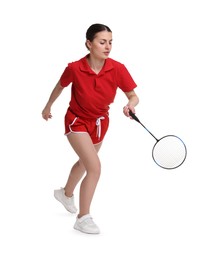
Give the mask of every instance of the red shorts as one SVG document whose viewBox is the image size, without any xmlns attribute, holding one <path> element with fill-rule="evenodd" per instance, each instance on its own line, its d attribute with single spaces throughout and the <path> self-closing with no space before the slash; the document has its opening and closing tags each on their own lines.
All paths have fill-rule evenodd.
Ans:
<svg viewBox="0 0 203 260">
<path fill-rule="evenodd" d="M 105 135 L 108 129 L 109 123 L 109 119 L 108 115 L 99 117 L 100 118 L 92 119 L 86 119 L 78 117 L 75 115 L 68 109 L 68 110 L 65 116 L 65 135 L 67 135 L 71 133 L 88 133 L 90 136 L 93 143 L 93 144 L 97 144 L 103 141 Z"/>
</svg>

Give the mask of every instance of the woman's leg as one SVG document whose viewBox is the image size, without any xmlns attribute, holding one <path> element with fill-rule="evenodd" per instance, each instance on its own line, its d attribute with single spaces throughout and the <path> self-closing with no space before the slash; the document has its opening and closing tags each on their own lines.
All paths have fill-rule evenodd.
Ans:
<svg viewBox="0 0 203 260">
<path fill-rule="evenodd" d="M 67 197 L 71 197 L 73 195 L 75 187 L 76 187 L 79 181 L 80 181 L 84 174 L 86 170 L 82 161 L 79 159 L 73 166 L 71 170 L 65 187 L 64 186 L 65 194 Z M 98 153 L 102 144 L 102 141 L 101 143 L 94 145 L 96 152 Z"/>
<path fill-rule="evenodd" d="M 80 158 L 73 166 L 71 169 L 66 185 L 64 188 L 65 191 L 65 195 L 68 197 L 72 197 L 73 193 L 76 186 L 83 176 L 85 172 L 85 168 Z"/>
<path fill-rule="evenodd" d="M 71 145 L 79 157 L 79 161 L 72 167 L 67 183 L 65 187 L 65 192 L 66 196 L 72 196 L 74 190 L 77 184 L 80 180 L 86 170 L 86 175 L 81 184 L 80 191 L 80 210 L 78 216 L 79 217 L 84 215 L 89 214 L 90 206 L 100 175 L 101 167 L 99 158 L 97 154 L 100 148 L 102 143 L 97 145 L 93 145 L 92 141 L 89 135 L 85 133 L 81 134 L 76 134 L 72 133 L 68 135 L 68 139 Z"/>
</svg>

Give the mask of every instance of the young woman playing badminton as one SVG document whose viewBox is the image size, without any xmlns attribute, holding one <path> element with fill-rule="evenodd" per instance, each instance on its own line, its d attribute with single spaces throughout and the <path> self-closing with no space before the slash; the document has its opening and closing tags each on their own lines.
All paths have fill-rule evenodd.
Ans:
<svg viewBox="0 0 203 260">
<path fill-rule="evenodd" d="M 122 111 L 129 118 L 129 110 L 135 112 L 134 108 L 138 103 L 138 98 L 134 91 L 136 84 L 129 73 L 125 66 L 119 62 L 109 58 L 112 46 L 112 32 L 108 26 L 101 24 L 93 24 L 88 29 L 86 33 L 86 46 L 89 53 L 84 57 L 77 61 L 68 64 L 52 92 L 46 105 L 42 112 L 42 117 L 46 120 L 52 118 L 51 111 L 52 105 L 61 93 L 65 87 L 72 83 L 71 99 L 65 117 L 65 135 L 79 158 L 73 166 L 71 170 L 65 187 L 54 191 L 55 198 L 71 213 L 76 213 L 77 209 L 74 203 L 74 190 L 79 181 L 83 178 L 80 188 L 79 205 L 79 210 L 74 227 L 75 229 L 85 233 L 94 234 L 98 234 L 100 231 L 98 227 L 94 222 L 90 214 L 90 208 L 93 197 L 100 175 L 101 167 L 98 152 L 101 146 L 109 125 L 109 118 L 108 116 L 109 106 L 114 100 L 118 86 L 123 91 L 127 98 L 127 102 Z"/>
</svg>

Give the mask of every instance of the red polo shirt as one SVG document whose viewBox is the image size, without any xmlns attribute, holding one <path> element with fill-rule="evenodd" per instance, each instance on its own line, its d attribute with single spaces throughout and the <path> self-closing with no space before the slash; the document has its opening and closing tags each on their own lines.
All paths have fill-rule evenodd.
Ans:
<svg viewBox="0 0 203 260">
<path fill-rule="evenodd" d="M 69 104 L 70 106 L 70 110 L 77 116 L 85 118 L 97 118 L 104 115 L 108 114 L 109 106 L 114 100 L 118 86 L 123 92 L 128 92 L 132 90 L 137 86 L 130 74 L 124 65 L 110 58 L 107 58 L 103 67 L 101 71 L 97 74 L 93 71 L 91 69 L 87 61 L 87 55 L 81 59 L 77 61 L 68 64 L 60 78 L 60 83 L 62 87 L 66 87 L 72 82 L 71 99 Z"/>
</svg>

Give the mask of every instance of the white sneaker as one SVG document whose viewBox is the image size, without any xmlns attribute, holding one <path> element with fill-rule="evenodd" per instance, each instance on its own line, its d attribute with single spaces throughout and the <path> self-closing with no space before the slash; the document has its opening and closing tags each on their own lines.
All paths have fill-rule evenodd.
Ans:
<svg viewBox="0 0 203 260">
<path fill-rule="evenodd" d="M 77 209 L 74 203 L 74 195 L 71 197 L 67 197 L 65 194 L 65 190 L 62 188 L 58 190 L 54 190 L 54 196 L 58 201 L 62 203 L 62 204 L 66 209 L 68 211 L 71 213 L 76 213 L 77 211 Z"/>
<path fill-rule="evenodd" d="M 89 214 L 85 215 L 80 218 L 77 218 L 74 226 L 74 229 L 78 230 L 85 233 L 92 234 L 99 234 L 100 232 L 99 228 L 98 227 L 94 222 L 92 218 Z"/>
</svg>

